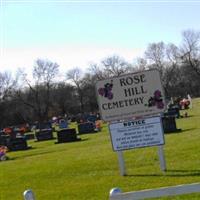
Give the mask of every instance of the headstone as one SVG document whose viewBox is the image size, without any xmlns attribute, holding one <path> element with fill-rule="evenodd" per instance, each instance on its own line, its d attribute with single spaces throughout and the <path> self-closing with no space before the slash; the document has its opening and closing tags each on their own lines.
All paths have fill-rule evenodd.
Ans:
<svg viewBox="0 0 200 200">
<path fill-rule="evenodd" d="M 54 139 L 53 137 L 53 133 L 51 123 L 47 122 L 43 122 L 45 123 L 38 123 L 36 129 L 37 127 L 35 134 L 35 138 L 36 136 L 37 141 L 42 141 Z"/>
<path fill-rule="evenodd" d="M 40 130 L 37 132 L 35 134 L 37 141 L 42 141 L 54 139 L 53 136 L 53 134 L 52 129 L 42 129 L 44 130 Z"/>
<path fill-rule="evenodd" d="M 168 117 L 172 117 L 170 116 L 178 118 L 180 117 L 180 113 L 179 108 L 178 106 L 175 106 L 168 108 L 167 112 L 164 113 L 164 116 Z"/>
<path fill-rule="evenodd" d="M 90 122 L 85 122 L 87 123 L 82 123 L 78 125 L 78 130 L 79 134 L 89 133 L 93 133 L 97 131 L 95 131 L 95 127 L 94 123 Z"/>
<path fill-rule="evenodd" d="M 24 135 L 27 140 L 35 139 L 35 135 L 32 133 L 28 133 L 30 134 L 26 134 Z"/>
<path fill-rule="evenodd" d="M 95 123 L 95 122 L 97 119 L 96 115 L 90 115 L 87 117 L 87 121 L 90 122 Z"/>
<path fill-rule="evenodd" d="M 164 116 L 163 118 L 162 116 L 162 121 L 163 125 L 164 133 L 179 132 L 181 131 L 181 129 L 177 129 L 176 125 L 175 116 Z"/>
<path fill-rule="evenodd" d="M 57 139 L 58 139 L 57 143 L 61 143 L 70 142 L 81 140 L 78 138 L 77 137 L 76 129 L 72 129 L 74 128 L 70 129 L 64 129 L 57 131 Z"/>
<path fill-rule="evenodd" d="M 24 137 L 17 137 L 15 138 L 10 138 L 7 144 L 8 149 L 12 151 L 23 150 L 25 150 L 29 148 L 27 144 L 26 138 Z"/>
<path fill-rule="evenodd" d="M 8 141 L 9 143 L 10 137 L 9 135 L 2 134 L 0 137 L 0 145 L 5 146 L 7 146 Z"/>
<path fill-rule="evenodd" d="M 45 129 L 52 129 L 52 126 L 50 122 L 42 122 L 44 123 L 39 123 L 36 125 L 36 129 L 42 130 Z"/>
</svg>

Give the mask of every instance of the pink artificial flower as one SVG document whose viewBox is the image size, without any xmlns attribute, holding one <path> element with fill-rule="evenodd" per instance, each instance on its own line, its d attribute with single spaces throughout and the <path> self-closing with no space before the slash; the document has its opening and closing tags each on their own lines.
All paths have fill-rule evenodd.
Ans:
<svg viewBox="0 0 200 200">
<path fill-rule="evenodd" d="M 99 88 L 98 91 L 99 95 L 103 96 L 104 94 L 104 88 Z"/>
<path fill-rule="evenodd" d="M 157 100 L 158 99 L 161 97 L 161 91 L 157 90 L 154 92 L 154 96 Z"/>
<path fill-rule="evenodd" d="M 113 94 L 110 92 L 109 92 L 107 97 L 108 97 L 109 100 L 113 99 Z"/>
<path fill-rule="evenodd" d="M 164 107 L 164 103 L 161 101 L 156 103 L 158 109 L 163 109 Z"/>
</svg>

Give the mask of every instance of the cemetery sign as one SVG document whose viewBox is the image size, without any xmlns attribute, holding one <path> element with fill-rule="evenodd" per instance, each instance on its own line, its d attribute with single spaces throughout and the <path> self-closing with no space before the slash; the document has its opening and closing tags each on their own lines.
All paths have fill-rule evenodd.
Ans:
<svg viewBox="0 0 200 200">
<path fill-rule="evenodd" d="M 147 147 L 152 146 L 163 145 L 164 143 L 164 139 L 163 130 L 160 117 L 150 117 L 152 118 L 141 119 L 130 121 L 126 121 L 118 123 L 113 123 L 109 125 L 110 133 L 113 149 L 115 151 L 119 151 L 126 150 L 134 148 Z"/>
<path fill-rule="evenodd" d="M 96 85 L 96 90 L 98 102 L 99 107 L 102 119 L 106 121 L 115 121 L 125 119 L 129 119 L 133 117 L 137 117 L 162 113 L 165 109 L 164 94 L 161 83 L 159 71 L 155 69 L 151 70 L 140 72 L 136 73 L 128 74 L 121 76 L 98 81 Z"/>
</svg>

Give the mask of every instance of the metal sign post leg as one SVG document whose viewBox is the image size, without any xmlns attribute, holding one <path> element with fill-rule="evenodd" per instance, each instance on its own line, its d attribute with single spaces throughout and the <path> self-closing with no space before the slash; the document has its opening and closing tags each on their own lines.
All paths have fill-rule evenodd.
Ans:
<svg viewBox="0 0 200 200">
<path fill-rule="evenodd" d="M 164 154 L 163 145 L 159 146 L 158 147 L 158 152 L 160 163 L 160 167 L 162 171 L 166 171 L 166 163 Z"/>
<path fill-rule="evenodd" d="M 125 176 L 126 174 L 125 164 L 124 160 L 123 153 L 122 151 L 119 151 L 117 152 L 118 156 L 119 166 L 120 170 L 120 174 L 121 176 Z"/>
</svg>

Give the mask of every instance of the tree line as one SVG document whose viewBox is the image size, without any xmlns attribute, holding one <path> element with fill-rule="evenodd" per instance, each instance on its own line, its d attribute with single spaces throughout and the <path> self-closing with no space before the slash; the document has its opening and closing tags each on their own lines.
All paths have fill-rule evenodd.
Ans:
<svg viewBox="0 0 200 200">
<path fill-rule="evenodd" d="M 99 80 L 115 76 L 119 76 L 123 74 L 146 70 L 154 68 L 158 69 L 160 73 L 163 86 L 166 98 L 175 97 L 186 97 L 187 93 L 194 97 L 200 96 L 200 32 L 192 30 L 187 30 L 182 32 L 182 43 L 178 46 L 172 43 L 166 44 L 164 42 L 150 43 L 147 47 L 143 56 L 139 58 L 135 59 L 133 63 L 128 62 L 120 56 L 116 55 L 111 56 L 104 59 L 99 63 L 94 63 L 89 66 L 88 72 L 82 73 L 80 68 L 76 67 L 66 72 L 65 80 L 60 81 L 57 79 L 59 72 L 59 65 L 55 62 L 43 59 L 37 59 L 33 67 L 31 79 L 21 68 L 15 76 L 8 72 L 0 72 L 0 127 L 15 125 L 27 122 L 30 123 L 37 121 L 41 122 L 49 119 L 53 116 L 64 115 L 71 116 L 79 113 L 92 112 L 98 112 L 98 108 L 95 91 L 95 82 Z"/>
</svg>

